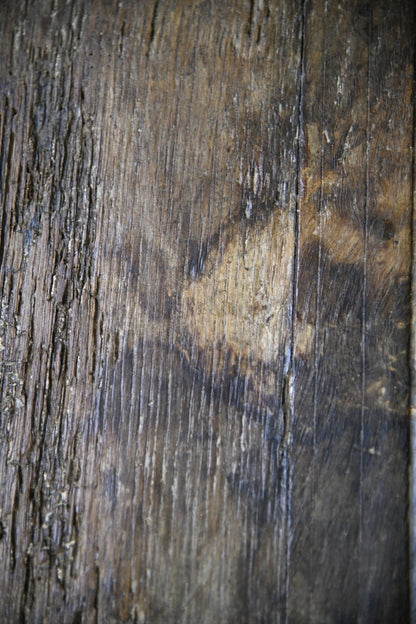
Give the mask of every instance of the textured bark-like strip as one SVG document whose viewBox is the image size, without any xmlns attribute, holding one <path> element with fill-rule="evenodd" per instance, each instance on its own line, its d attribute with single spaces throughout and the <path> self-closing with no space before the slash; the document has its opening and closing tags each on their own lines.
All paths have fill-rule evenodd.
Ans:
<svg viewBox="0 0 416 624">
<path fill-rule="evenodd" d="M 411 460 L 409 468 L 409 529 L 410 561 L 410 598 L 411 612 L 410 616 L 412 624 L 416 624 L 416 308 L 416 191 L 416 107 L 415 90 L 416 47 L 415 45 L 413 70 L 414 74 L 413 101 L 414 105 L 413 116 L 413 139 L 412 143 L 413 149 L 412 154 L 413 162 L 412 171 L 413 175 L 412 184 L 412 245 L 411 249 L 412 257 L 411 318 L 410 357 L 411 379 L 410 408 L 410 430 Z"/>
</svg>

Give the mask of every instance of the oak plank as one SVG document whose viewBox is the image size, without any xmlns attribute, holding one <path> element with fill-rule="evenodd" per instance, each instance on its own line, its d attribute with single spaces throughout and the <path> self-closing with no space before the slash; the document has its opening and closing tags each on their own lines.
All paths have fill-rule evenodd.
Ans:
<svg viewBox="0 0 416 624">
<path fill-rule="evenodd" d="M 294 505 L 294 609 L 310 621 L 408 621 L 408 558 L 407 473 L 409 461 L 408 415 L 409 385 L 408 350 L 410 319 L 410 257 L 411 225 L 409 207 L 412 193 L 411 150 L 413 115 L 411 101 L 413 73 L 413 9 L 404 3 L 397 7 L 390 3 L 356 4 L 309 3 L 305 32 L 305 139 L 302 200 L 300 211 L 300 260 L 297 323 L 298 346 L 297 377 L 295 382 L 293 495 Z M 297 517 L 307 514 L 309 521 L 297 524 Z"/>
<path fill-rule="evenodd" d="M 0 613 L 5 622 L 298 622 L 349 621 L 384 622 L 409 620 L 409 544 L 408 535 L 410 271 L 414 57 L 415 15 L 411 4 L 285 0 L 229 2 L 146 0 L 140 2 L 7 0 L 0 10 L 0 171 L 1 175 L 0 308 L 0 555 L 3 566 Z"/>
</svg>

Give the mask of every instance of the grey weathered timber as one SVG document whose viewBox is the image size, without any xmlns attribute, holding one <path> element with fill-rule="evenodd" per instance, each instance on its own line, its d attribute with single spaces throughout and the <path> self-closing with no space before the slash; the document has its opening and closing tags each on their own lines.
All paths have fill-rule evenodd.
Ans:
<svg viewBox="0 0 416 624">
<path fill-rule="evenodd" d="M 411 0 L 246 0 L 241 1 L 130 0 L 4 0 L 0 6 L 0 514 L 0 621 L 13 624 L 166 623 L 404 623 L 410 621 L 414 570 L 414 471 L 411 465 L 411 370 L 413 366 L 411 276 L 414 187 L 414 75 L 416 11 Z"/>
</svg>

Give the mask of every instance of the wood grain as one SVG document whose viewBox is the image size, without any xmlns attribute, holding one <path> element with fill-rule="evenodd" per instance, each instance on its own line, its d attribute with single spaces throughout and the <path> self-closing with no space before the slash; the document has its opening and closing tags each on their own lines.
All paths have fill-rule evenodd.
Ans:
<svg viewBox="0 0 416 624">
<path fill-rule="evenodd" d="M 2 3 L 0 10 L 1 267 L 0 554 L 4 569 L 0 600 L 1 621 L 26 623 L 291 622 L 410 622 L 409 506 L 411 277 L 414 116 L 414 61 L 416 14 L 412 3 L 314 0 L 184 1 L 28 0 Z"/>
<path fill-rule="evenodd" d="M 408 449 L 407 433 L 409 298 L 409 197 L 412 181 L 409 137 L 413 123 L 411 100 L 412 48 L 406 45 L 412 40 L 403 34 L 400 44 L 394 33 L 403 32 L 410 19 L 403 6 L 398 10 L 390 2 L 365 7 L 362 2 L 343 8 L 327 3 L 314 12 L 315 21 L 306 22 L 305 116 L 304 195 L 300 210 L 307 236 L 313 227 L 313 238 L 301 245 L 299 281 L 299 325 L 313 324 L 315 335 L 313 352 L 298 365 L 295 445 L 304 448 L 294 469 L 294 518 L 307 508 L 310 520 L 301 527 L 294 557 L 303 558 L 305 570 L 294 583 L 300 595 L 310 594 L 310 603 L 305 609 L 305 620 L 322 617 L 329 621 L 407 621 L 407 603 L 398 599 L 404 588 L 405 573 L 398 573 L 399 559 L 406 561 L 407 505 L 390 505 L 385 501 L 406 501 Z M 349 562 L 338 584 L 331 584 L 331 594 L 321 590 L 337 575 L 339 559 Z M 336 550 L 324 545 L 337 543 Z M 344 595 L 351 596 L 346 605 Z"/>
</svg>

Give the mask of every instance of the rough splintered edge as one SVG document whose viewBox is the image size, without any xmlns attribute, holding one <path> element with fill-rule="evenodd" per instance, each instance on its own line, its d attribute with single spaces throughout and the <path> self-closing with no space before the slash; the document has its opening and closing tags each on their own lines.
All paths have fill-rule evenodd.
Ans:
<svg viewBox="0 0 416 624">
<path fill-rule="evenodd" d="M 412 203 L 413 207 L 412 222 L 412 256 L 411 260 L 412 264 L 411 287 L 411 325 L 410 348 L 410 373 L 411 377 L 410 396 L 410 422 L 409 426 L 410 440 L 409 488 L 409 539 L 410 553 L 409 551 L 410 565 L 410 623 L 416 624 L 416 312 L 415 308 L 416 290 L 416 178 L 416 162 L 415 153 L 416 145 L 414 141 L 413 150 L 413 192 Z M 415 107 L 414 118 L 414 122 L 416 119 L 416 109 Z"/>
</svg>

